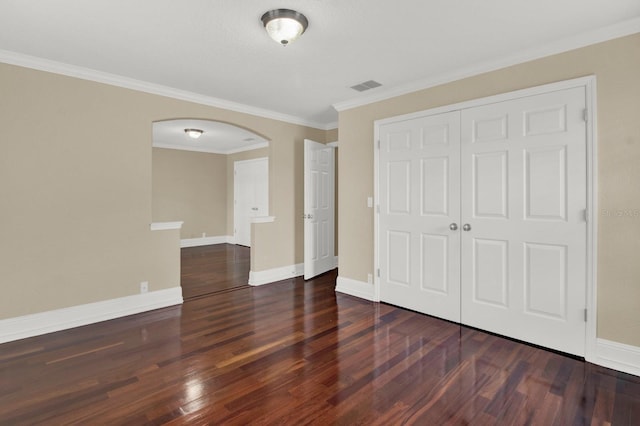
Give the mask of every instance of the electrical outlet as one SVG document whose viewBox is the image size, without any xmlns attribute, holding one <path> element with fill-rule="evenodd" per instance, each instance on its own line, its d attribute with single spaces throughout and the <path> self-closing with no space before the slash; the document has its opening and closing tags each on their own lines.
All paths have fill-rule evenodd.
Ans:
<svg viewBox="0 0 640 426">
<path fill-rule="evenodd" d="M 206 236 L 206 232 L 203 232 L 202 234 L 202 238 L 205 238 Z"/>
<path fill-rule="evenodd" d="M 140 283 L 140 292 L 141 294 L 149 292 L 148 291 L 148 289 L 149 283 L 146 281 Z"/>
<path fill-rule="evenodd" d="M 368 284 L 372 284 L 373 282 L 373 278 L 372 274 L 368 274 L 367 276 L 367 280 Z"/>
</svg>

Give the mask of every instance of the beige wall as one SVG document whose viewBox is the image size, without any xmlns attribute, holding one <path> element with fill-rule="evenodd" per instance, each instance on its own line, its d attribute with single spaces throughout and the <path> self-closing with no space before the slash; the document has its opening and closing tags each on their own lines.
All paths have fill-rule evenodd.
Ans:
<svg viewBox="0 0 640 426">
<path fill-rule="evenodd" d="M 640 263 L 637 259 L 640 252 L 640 217 L 635 215 L 623 217 L 603 214 L 620 210 L 640 212 L 640 76 L 640 34 L 626 37 L 518 65 L 341 112 L 339 117 L 340 151 L 339 230 L 340 276 L 366 282 L 368 273 L 373 272 L 373 210 L 367 207 L 366 198 L 373 195 L 373 129 L 375 120 L 539 85 L 593 74 L 597 76 L 599 209 L 598 248 L 598 337 L 633 345 L 640 346 Z"/>
<path fill-rule="evenodd" d="M 227 236 L 227 226 L 227 155 L 158 148 L 152 148 L 152 218 L 153 222 L 184 221 L 180 234 L 181 239 L 221 236 Z"/>
<path fill-rule="evenodd" d="M 302 230 L 301 149 L 304 137 L 324 141 L 325 131 L 54 74 L 4 64 L 0 64 L 0 228 L 0 319 L 137 294 L 140 281 L 149 281 L 151 291 L 176 286 L 179 267 L 177 232 L 158 235 L 148 230 L 152 217 L 152 125 L 154 121 L 185 117 L 223 121 L 250 129 L 270 139 L 271 195 L 271 210 L 277 222 L 262 225 L 255 266 L 264 269 L 295 264 L 302 260 Z M 158 274 L 156 264 L 172 264 L 169 273 Z"/>
<path fill-rule="evenodd" d="M 338 133 L 338 128 L 333 129 L 327 130 L 326 135 L 326 141 L 327 143 L 332 142 L 336 142 L 338 141 L 338 137 L 339 131 Z"/>
</svg>

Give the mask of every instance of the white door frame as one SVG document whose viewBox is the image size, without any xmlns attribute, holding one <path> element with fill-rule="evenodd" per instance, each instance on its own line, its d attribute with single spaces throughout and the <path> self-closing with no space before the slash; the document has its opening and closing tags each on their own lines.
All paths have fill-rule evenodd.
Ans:
<svg viewBox="0 0 640 426">
<path fill-rule="evenodd" d="M 422 117 L 521 98 L 546 93 L 579 87 L 585 88 L 586 98 L 586 111 L 587 189 L 587 237 L 586 272 L 587 282 L 585 307 L 587 308 L 585 346 L 585 359 L 590 362 L 597 358 L 596 344 L 597 320 L 597 217 L 597 129 L 596 106 L 596 77 L 593 75 L 529 88 L 416 112 L 374 121 L 374 202 L 376 207 L 374 215 L 374 270 L 378 272 L 374 273 L 374 301 L 380 301 L 380 278 L 378 274 L 380 266 L 379 251 L 380 238 L 379 221 L 379 150 L 380 126 L 387 124 Z"/>
</svg>

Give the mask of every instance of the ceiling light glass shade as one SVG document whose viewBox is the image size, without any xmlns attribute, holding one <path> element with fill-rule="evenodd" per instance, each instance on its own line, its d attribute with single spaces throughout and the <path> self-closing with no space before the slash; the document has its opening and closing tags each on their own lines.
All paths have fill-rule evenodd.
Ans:
<svg viewBox="0 0 640 426">
<path fill-rule="evenodd" d="M 190 137 L 194 139 L 198 139 L 204 132 L 203 130 L 197 129 L 187 128 L 189 129 L 184 129 L 185 133 Z"/>
<path fill-rule="evenodd" d="M 308 26 L 308 21 L 306 17 L 299 12 L 288 9 L 277 9 L 266 12 L 261 19 L 267 32 L 272 39 L 284 46 L 288 45 L 304 33 Z"/>
</svg>

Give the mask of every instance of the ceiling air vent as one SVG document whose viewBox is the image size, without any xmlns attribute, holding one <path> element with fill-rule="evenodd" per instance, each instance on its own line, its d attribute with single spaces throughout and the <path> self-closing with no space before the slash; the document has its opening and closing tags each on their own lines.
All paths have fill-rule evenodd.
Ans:
<svg viewBox="0 0 640 426">
<path fill-rule="evenodd" d="M 378 82 L 371 80 L 365 82 L 352 86 L 351 85 L 351 89 L 361 92 L 381 86 L 382 84 Z"/>
</svg>

